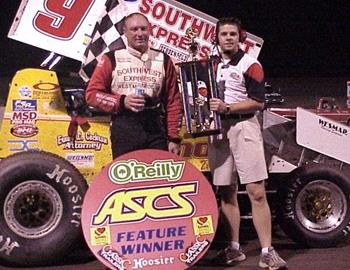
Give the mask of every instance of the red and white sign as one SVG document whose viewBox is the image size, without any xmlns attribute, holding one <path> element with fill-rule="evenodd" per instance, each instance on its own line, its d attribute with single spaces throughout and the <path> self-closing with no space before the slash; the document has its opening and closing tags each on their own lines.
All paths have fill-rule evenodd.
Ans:
<svg viewBox="0 0 350 270">
<path fill-rule="evenodd" d="M 323 117 L 302 108 L 297 108 L 297 117 L 296 122 L 297 126 L 296 135 L 297 143 L 300 145 L 326 155 L 350 164 L 350 156 L 347 150 L 350 144 L 350 127 L 344 124 L 334 121 L 329 118 Z"/>
<path fill-rule="evenodd" d="M 99 17 L 105 1 L 89 0 L 22 0 L 13 23 L 9 32 L 8 37 L 22 42 L 78 60 L 81 60 L 87 44 L 90 40 L 89 37 L 92 31 L 96 21 Z"/>
<path fill-rule="evenodd" d="M 81 61 L 83 60 L 83 54 L 90 40 L 93 29 L 104 8 L 105 0 L 22 0 L 15 19 L 9 32 L 8 37 L 43 49 Z M 152 34 L 151 41 L 154 48 L 162 50 L 179 61 L 187 61 L 188 55 L 186 44 L 189 40 L 184 36 L 187 28 L 192 27 L 198 30 L 199 55 L 203 56 L 212 49 L 211 38 L 215 31 L 215 26 L 217 19 L 181 3 L 171 0 L 148 0 L 126 1 L 120 0 L 119 5 L 123 16 L 135 12 L 141 12 L 148 17 L 152 26 Z M 258 58 L 264 40 L 248 32 L 248 37 L 242 48 L 251 55 Z"/>
<path fill-rule="evenodd" d="M 217 226 L 218 214 L 216 199 L 211 186 L 203 174 L 183 158 L 165 151 L 155 150 L 140 150 L 123 155 L 105 167 L 93 181 L 84 199 L 82 214 L 82 221 L 84 236 L 90 248 L 96 257 L 106 266 L 111 269 L 186 269 L 194 264 L 205 254 L 213 240 Z"/>
<path fill-rule="evenodd" d="M 188 60 L 189 53 L 187 51 L 189 40 L 186 36 L 186 30 L 189 28 L 193 28 L 197 30 L 197 38 L 196 40 L 199 44 L 199 53 L 200 57 L 204 57 L 213 50 L 212 37 L 215 36 L 215 30 L 217 19 L 204 13 L 189 7 L 188 6 L 173 0 L 142 0 L 140 2 L 139 11 L 147 16 L 151 24 L 152 34 L 151 40 L 153 47 L 154 47 L 163 51 L 172 57 L 182 62 Z M 247 39 L 243 45 L 244 50 L 251 55 L 257 58 L 260 52 L 263 43 L 262 39 L 249 33 Z"/>
</svg>

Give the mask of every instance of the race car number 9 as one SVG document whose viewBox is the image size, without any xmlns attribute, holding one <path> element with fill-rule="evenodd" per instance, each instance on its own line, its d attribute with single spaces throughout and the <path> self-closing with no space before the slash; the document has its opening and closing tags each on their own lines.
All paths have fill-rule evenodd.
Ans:
<svg viewBox="0 0 350 270">
<path fill-rule="evenodd" d="M 36 30 L 46 35 L 59 39 L 65 40 L 69 40 L 73 38 L 75 33 L 79 28 L 81 23 L 85 17 L 88 13 L 95 0 L 45 0 L 44 3 L 45 12 L 41 11 L 38 11 L 34 18 L 33 23 Z"/>
</svg>

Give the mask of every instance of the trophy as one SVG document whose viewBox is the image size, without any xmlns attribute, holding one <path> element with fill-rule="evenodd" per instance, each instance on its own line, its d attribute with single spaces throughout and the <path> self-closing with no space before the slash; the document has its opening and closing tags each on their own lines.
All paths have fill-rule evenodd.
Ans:
<svg viewBox="0 0 350 270">
<path fill-rule="evenodd" d="M 204 60 L 199 60 L 197 56 L 199 44 L 195 40 L 198 31 L 193 28 L 188 28 L 186 31 L 186 36 L 189 40 L 189 45 L 188 50 L 190 54 L 190 61 L 175 64 L 179 66 L 180 80 L 180 88 L 182 95 L 184 109 L 184 113 L 187 133 L 194 137 L 208 136 L 221 133 L 221 124 L 220 115 L 216 112 L 209 110 L 209 99 L 213 97 L 217 98 L 219 95 L 215 79 L 214 72 L 213 62 L 211 58 Z M 214 124 L 210 125 L 212 121 Z"/>
</svg>

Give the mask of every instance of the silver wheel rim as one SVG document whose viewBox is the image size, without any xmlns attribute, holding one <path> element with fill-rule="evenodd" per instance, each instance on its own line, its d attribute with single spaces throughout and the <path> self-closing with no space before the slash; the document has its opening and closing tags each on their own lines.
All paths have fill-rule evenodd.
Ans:
<svg viewBox="0 0 350 270">
<path fill-rule="evenodd" d="M 298 219 L 304 227 L 313 232 L 322 233 L 327 233 L 335 229 L 343 222 L 347 212 L 347 201 L 344 194 L 338 185 L 326 180 L 317 180 L 309 183 L 301 190 L 296 199 L 296 215 Z"/>
<path fill-rule="evenodd" d="M 53 187 L 42 181 L 30 180 L 31 181 L 26 181 L 14 187 L 7 196 L 4 203 L 4 216 L 7 224 L 11 230 L 22 237 L 34 239 L 42 237 L 53 231 L 58 225 L 62 217 L 63 211 L 63 206 L 62 201 L 57 191 Z"/>
</svg>

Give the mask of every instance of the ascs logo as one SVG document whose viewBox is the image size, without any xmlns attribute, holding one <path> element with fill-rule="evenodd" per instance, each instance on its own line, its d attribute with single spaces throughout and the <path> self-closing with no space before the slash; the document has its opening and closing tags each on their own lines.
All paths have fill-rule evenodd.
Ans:
<svg viewBox="0 0 350 270">
<path fill-rule="evenodd" d="M 175 269 L 179 270 L 186 269 L 196 263 L 205 253 L 214 239 L 218 217 L 218 209 L 215 195 L 211 186 L 203 174 L 184 158 L 166 151 L 149 149 L 131 152 L 121 156 L 105 166 L 95 178 L 85 195 L 82 212 L 82 225 L 85 238 L 90 248 L 97 258 L 107 267 L 114 270 L 128 270 L 135 269 L 150 270 Z M 106 241 L 97 242 L 104 231 L 102 227 L 110 230 L 105 236 L 110 239 L 110 243 Z"/>
<path fill-rule="evenodd" d="M 107 222 L 107 225 L 126 222 L 138 222 L 148 218 L 154 220 L 171 220 L 172 218 L 191 217 L 195 210 L 195 206 L 192 200 L 187 196 L 195 195 L 197 192 L 197 182 L 171 185 L 163 186 L 159 186 L 129 190 L 122 190 L 114 192 L 102 203 L 96 215 L 94 215 L 92 225 L 101 225 Z M 161 206 L 157 205 L 157 200 L 162 197 L 166 206 Z"/>
</svg>

